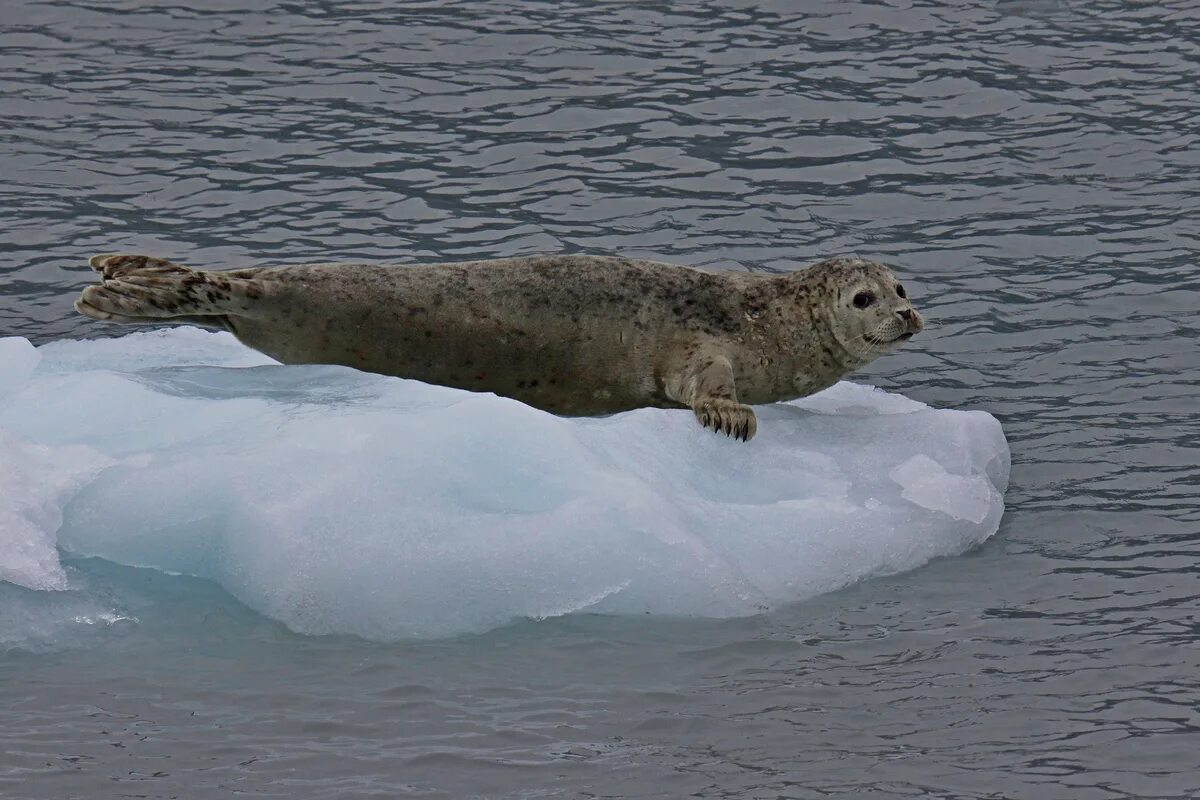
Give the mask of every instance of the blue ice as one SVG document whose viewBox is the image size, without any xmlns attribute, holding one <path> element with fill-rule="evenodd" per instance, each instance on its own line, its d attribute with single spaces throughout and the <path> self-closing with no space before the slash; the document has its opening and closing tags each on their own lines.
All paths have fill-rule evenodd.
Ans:
<svg viewBox="0 0 1200 800">
<path fill-rule="evenodd" d="M 21 338 L 0 339 L 0 579 L 33 592 L 63 592 L 73 579 L 60 562 L 62 551 L 213 580 L 253 609 L 305 634 L 347 633 L 380 640 L 433 637 L 484 631 L 524 618 L 540 619 L 579 612 L 725 617 L 747 615 L 969 550 L 998 530 L 1009 469 L 1009 449 L 998 421 L 984 412 L 934 409 L 902 396 L 847 382 L 804 400 L 759 408 L 759 436 L 745 445 L 702 430 L 687 411 L 646 409 L 597 419 L 562 419 L 507 399 L 324 366 L 281 366 L 224 335 L 181 327 L 101 340 L 57 342 L 36 348 Z"/>
</svg>

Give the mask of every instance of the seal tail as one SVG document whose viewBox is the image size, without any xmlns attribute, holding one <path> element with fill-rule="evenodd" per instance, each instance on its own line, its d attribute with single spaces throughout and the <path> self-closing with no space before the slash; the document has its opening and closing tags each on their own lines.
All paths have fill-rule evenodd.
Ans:
<svg viewBox="0 0 1200 800">
<path fill-rule="evenodd" d="M 195 270 L 161 259 L 144 255 L 104 254 L 91 257 L 89 264 L 101 277 L 100 284 L 87 287 L 74 304 L 77 311 L 93 319 L 138 324 L 188 323 L 229 330 L 228 314 L 244 314 L 250 310 L 248 302 L 262 296 L 262 291 L 252 279 L 231 277 L 224 274 Z"/>
</svg>

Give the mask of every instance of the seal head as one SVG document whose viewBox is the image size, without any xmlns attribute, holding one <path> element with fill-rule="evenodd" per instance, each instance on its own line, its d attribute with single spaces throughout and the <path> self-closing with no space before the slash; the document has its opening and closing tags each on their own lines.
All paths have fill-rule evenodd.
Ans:
<svg viewBox="0 0 1200 800">
<path fill-rule="evenodd" d="M 924 328 L 924 320 L 912 305 L 905 287 L 889 268 L 876 262 L 858 258 L 831 258 L 810 267 L 805 277 L 820 289 L 815 295 L 824 299 L 818 310 L 832 339 L 837 342 L 844 353 L 843 367 L 847 372 L 859 368 L 881 356 L 894 350 Z"/>
</svg>

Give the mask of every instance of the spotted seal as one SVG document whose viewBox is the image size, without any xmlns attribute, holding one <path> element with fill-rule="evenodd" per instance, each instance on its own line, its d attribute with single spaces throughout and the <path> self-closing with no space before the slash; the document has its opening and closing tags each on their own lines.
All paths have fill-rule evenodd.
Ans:
<svg viewBox="0 0 1200 800">
<path fill-rule="evenodd" d="M 745 441 L 756 435 L 757 421 L 751 406 L 813 394 L 901 344 L 924 327 L 899 281 L 886 266 L 860 258 L 830 258 L 788 275 L 709 272 L 661 262 L 589 255 L 555 255 L 405 266 L 343 263 L 200 271 L 145 255 L 100 255 L 90 259 L 102 282 L 86 288 L 74 306 L 92 319 L 131 323 L 189 323 L 229 330 L 242 342 L 285 363 L 341 364 L 367 371 L 506 396 L 559 415 L 602 415 L 641 407 L 690 408 L 704 427 Z"/>
</svg>

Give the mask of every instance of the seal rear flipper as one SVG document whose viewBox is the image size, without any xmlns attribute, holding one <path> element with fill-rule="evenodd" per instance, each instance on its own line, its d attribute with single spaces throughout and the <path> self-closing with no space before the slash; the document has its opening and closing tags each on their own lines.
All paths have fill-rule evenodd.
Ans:
<svg viewBox="0 0 1200 800">
<path fill-rule="evenodd" d="M 195 270 L 162 259 L 141 255 L 105 254 L 92 257 L 88 263 L 101 275 L 101 284 L 86 288 L 74 304 L 77 311 L 92 319 L 137 324 L 185 323 L 230 330 L 228 315 L 253 315 L 253 303 L 264 295 L 262 289 L 252 278 L 231 278 L 221 274 Z"/>
<path fill-rule="evenodd" d="M 100 274 L 103 280 L 116 279 L 135 272 L 144 275 L 160 275 L 188 273 L 194 272 L 190 268 L 159 258 L 145 255 L 123 254 L 99 254 L 89 258 L 89 264 L 93 270 Z"/>
</svg>

